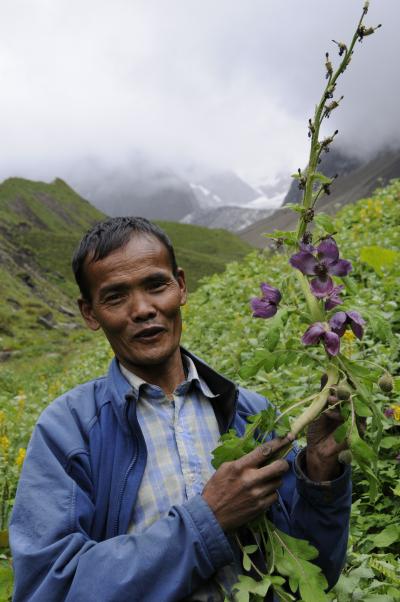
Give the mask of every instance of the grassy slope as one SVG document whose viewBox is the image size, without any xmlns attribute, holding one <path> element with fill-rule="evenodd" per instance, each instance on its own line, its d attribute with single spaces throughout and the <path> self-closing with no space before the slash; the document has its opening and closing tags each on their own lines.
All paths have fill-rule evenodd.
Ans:
<svg viewBox="0 0 400 602">
<path fill-rule="evenodd" d="M 278 286 L 281 274 L 289 270 L 286 256 L 254 252 L 240 263 L 230 264 L 224 274 L 211 276 L 190 298 L 185 314 L 185 344 L 232 377 L 237 379 L 237 370 L 255 346 L 263 346 L 269 321 L 252 319 L 248 303 L 250 297 L 259 294 L 259 281 L 266 280 Z M 17 365 L 7 364 L 5 370 L 0 376 L 0 406 L 6 414 L 3 429 L 10 438 L 9 456 L 11 479 L 10 497 L 12 498 L 18 472 L 15 463 L 19 448 L 26 446 L 33 425 L 41 410 L 55 397 L 78 383 L 90 379 L 106 370 L 111 355 L 107 344 L 102 337 L 90 334 L 90 338 L 71 347 L 72 353 L 62 362 L 55 356 L 46 358 L 46 363 L 35 357 L 22 373 Z M 363 200 L 342 210 L 337 218 L 336 223 L 341 232 L 340 240 L 343 256 L 357 261 L 361 246 L 378 244 L 395 250 L 400 248 L 400 181 L 377 193 L 373 200 Z M 395 332 L 400 332 L 400 315 L 398 299 L 398 272 L 381 279 L 367 265 L 360 265 L 352 276 L 367 286 L 359 301 L 367 307 L 379 307 L 392 323 Z M 289 401 L 283 393 L 289 389 L 293 399 L 315 384 L 315 377 L 310 370 L 297 366 L 282 369 L 268 375 L 262 374 L 250 380 L 251 386 L 267 393 L 275 400 Z M 364 543 L 366 530 L 373 530 L 375 523 L 383 529 L 386 515 L 390 517 L 391 503 L 389 496 L 374 509 L 369 506 L 365 496 L 362 507 L 356 506 L 353 512 L 353 533 L 351 542 L 354 547 Z M 387 362 L 390 369 L 398 370 L 398 360 L 392 361 L 397 349 L 367 335 L 365 344 L 371 356 Z M 382 479 L 394 488 L 397 473 L 395 462 L 389 458 L 381 462 Z M 10 571 L 8 560 L 3 560 L 3 569 Z M 371 516 L 367 524 L 363 525 L 364 516 Z M 388 421 L 387 435 L 393 430 Z M 345 602 L 350 598 L 343 597 L 337 602 Z M 367 332 L 374 326 L 369 323 Z"/>
<path fill-rule="evenodd" d="M 53 183 L 35 182 L 18 178 L 11 178 L 0 184 L 0 351 L 10 350 L 34 357 L 46 351 L 55 352 L 60 345 L 64 350 L 76 340 L 85 340 L 86 334 L 72 328 L 82 326 L 79 315 L 68 316 L 59 309 L 65 306 L 76 314 L 75 299 L 77 292 L 70 266 L 70 261 L 74 248 L 84 232 L 93 224 L 106 217 L 77 194 L 64 182 L 58 178 Z M 222 271 L 227 262 L 241 258 L 250 251 L 251 247 L 229 232 L 161 221 L 161 226 L 166 229 L 176 247 L 178 263 L 187 271 L 189 289 L 194 290 L 203 276 Z M 37 321 L 42 317 L 49 317 L 58 328 L 48 330 Z"/>
</svg>

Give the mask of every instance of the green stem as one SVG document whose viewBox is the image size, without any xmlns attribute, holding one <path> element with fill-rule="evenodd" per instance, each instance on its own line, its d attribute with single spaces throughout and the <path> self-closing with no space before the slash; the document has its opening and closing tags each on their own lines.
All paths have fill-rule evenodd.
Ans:
<svg viewBox="0 0 400 602">
<path fill-rule="evenodd" d="M 315 298 L 310 289 L 309 283 L 307 279 L 300 271 L 296 269 L 295 272 L 298 279 L 307 303 L 311 316 L 313 322 L 323 322 L 325 319 L 325 314 L 316 298 Z"/>
<path fill-rule="evenodd" d="M 303 201 L 303 209 L 306 210 L 313 206 L 313 190 L 314 178 L 322 148 L 319 142 L 319 135 L 320 129 L 324 116 L 324 109 L 327 98 L 327 94 L 334 91 L 337 79 L 344 71 L 350 61 L 354 46 L 358 37 L 358 31 L 365 15 L 364 10 L 363 12 L 349 47 L 346 51 L 340 64 L 335 73 L 330 76 L 319 103 L 316 107 L 313 122 L 314 130 L 311 137 L 310 154 L 307 170 L 307 176 L 305 186 Z M 297 233 L 297 240 L 301 240 L 307 228 L 307 223 L 303 214 L 299 221 Z"/>
<path fill-rule="evenodd" d="M 335 384 L 337 383 L 338 377 L 338 368 L 334 365 L 332 360 L 326 371 L 327 378 L 327 382 L 324 388 L 320 391 L 311 405 L 305 409 L 303 413 L 295 419 L 291 426 L 291 433 L 295 439 L 300 432 L 320 414 L 325 407 L 329 393 L 329 389 Z"/>
</svg>

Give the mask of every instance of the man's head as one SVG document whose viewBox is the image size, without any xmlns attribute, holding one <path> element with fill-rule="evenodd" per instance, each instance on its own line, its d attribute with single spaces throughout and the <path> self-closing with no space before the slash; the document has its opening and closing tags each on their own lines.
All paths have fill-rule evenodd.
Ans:
<svg viewBox="0 0 400 602">
<path fill-rule="evenodd" d="M 102 329 L 110 343 L 118 359 L 123 365 L 149 382 L 156 382 L 156 374 L 170 364 L 179 365 L 179 346 L 181 331 L 181 321 L 180 306 L 186 302 L 186 288 L 183 270 L 177 267 L 172 246 L 166 234 L 153 224 L 142 218 L 115 218 L 96 225 L 82 240 L 74 256 L 73 268 L 82 296 L 78 301 L 81 312 L 88 326 L 93 330 Z"/>
<path fill-rule="evenodd" d="M 78 285 L 83 298 L 90 301 L 91 295 L 85 275 L 85 265 L 102 259 L 114 251 L 125 246 L 131 237 L 140 235 L 153 236 L 156 238 L 164 245 L 168 252 L 172 271 L 176 278 L 178 269 L 174 251 L 171 241 L 165 232 L 155 224 L 144 218 L 140 217 L 115 217 L 95 224 L 92 229 L 87 232 L 80 242 L 74 254 L 72 261 L 72 268 Z"/>
</svg>

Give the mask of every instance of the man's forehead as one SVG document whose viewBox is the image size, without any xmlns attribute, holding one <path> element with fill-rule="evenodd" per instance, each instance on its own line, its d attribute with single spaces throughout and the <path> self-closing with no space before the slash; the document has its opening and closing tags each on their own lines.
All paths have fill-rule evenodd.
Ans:
<svg viewBox="0 0 400 602">
<path fill-rule="evenodd" d="M 118 281 L 119 280 L 133 277 L 143 279 L 150 277 L 156 273 L 167 275 L 172 274 L 172 269 L 171 260 L 167 249 L 164 244 L 155 237 L 150 235 L 142 235 L 130 238 L 125 245 L 114 250 L 101 259 L 96 259 L 89 256 L 86 261 L 85 270 L 89 285 L 92 290 L 102 288 L 104 284 Z"/>
</svg>

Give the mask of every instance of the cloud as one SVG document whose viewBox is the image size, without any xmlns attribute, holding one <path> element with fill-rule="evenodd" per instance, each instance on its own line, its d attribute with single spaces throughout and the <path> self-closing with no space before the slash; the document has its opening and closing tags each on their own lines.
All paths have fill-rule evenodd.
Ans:
<svg viewBox="0 0 400 602">
<path fill-rule="evenodd" d="M 0 176 L 21 175 L 37 178 L 61 177 L 79 160 L 92 155 L 113 166 L 126 161 L 137 149 L 157 161 L 177 165 L 196 163 L 231 168 L 256 181 L 305 164 L 308 147 L 306 124 L 324 84 L 324 51 L 336 52 L 331 39 L 349 40 L 364 2 L 341 0 L 253 0 L 249 2 L 226 0 L 113 0 L 3 0 L 0 12 L 0 135 L 1 143 Z M 398 0 L 374 0 L 366 22 L 384 26 L 355 50 L 353 61 L 338 88 L 345 97 L 340 109 L 326 126 L 340 129 L 340 143 L 353 152 L 374 152 L 384 144 L 398 144 L 400 137 L 397 103 L 400 78 L 395 62 L 400 53 L 400 39 L 396 29 L 400 14 Z"/>
</svg>

